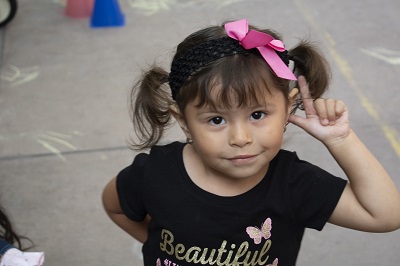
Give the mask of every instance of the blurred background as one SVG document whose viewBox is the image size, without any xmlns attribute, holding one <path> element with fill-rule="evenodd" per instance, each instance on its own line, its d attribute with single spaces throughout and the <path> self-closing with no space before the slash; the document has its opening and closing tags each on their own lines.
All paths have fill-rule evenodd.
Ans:
<svg viewBox="0 0 400 266">
<path fill-rule="evenodd" d="M 264 0 L 100 0 L 117 2 L 126 24 L 118 27 L 90 27 L 91 16 L 78 19 L 65 15 L 67 0 L 18 0 L 18 9 L 14 18 L 0 30 L 0 203 L 10 216 L 18 232 L 31 238 L 36 243 L 34 251 L 45 251 L 47 265 L 111 265 L 141 265 L 141 245 L 115 226 L 103 211 L 100 196 L 106 182 L 132 161 L 135 153 L 126 146 L 133 134 L 127 106 L 130 88 L 141 71 L 154 63 L 164 66 L 168 69 L 176 45 L 192 32 L 209 25 L 218 24 L 226 20 L 247 18 L 251 24 L 274 29 L 282 34 L 287 48 L 294 46 L 301 38 L 307 38 L 319 45 L 332 66 L 333 80 L 327 97 L 342 99 L 349 106 L 352 127 L 385 167 L 400 188 L 400 141 L 399 89 L 400 63 L 400 1 L 294 0 L 290 1 Z M 328 224 L 322 232 L 307 230 L 298 261 L 298 266 L 375 265 L 399 265 L 400 231 L 384 234 L 369 234 L 341 228 Z M 297 151 L 299 156 L 339 176 L 344 175 L 324 147 L 305 133 L 291 125 L 286 133 L 284 148 Z M 180 130 L 174 125 L 162 141 L 183 140 Z"/>
</svg>

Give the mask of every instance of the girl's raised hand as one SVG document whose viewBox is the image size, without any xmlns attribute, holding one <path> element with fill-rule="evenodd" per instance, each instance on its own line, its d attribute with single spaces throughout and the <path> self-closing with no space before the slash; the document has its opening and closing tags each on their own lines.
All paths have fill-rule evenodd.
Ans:
<svg viewBox="0 0 400 266">
<path fill-rule="evenodd" d="M 304 76 L 298 76 L 298 83 L 306 117 L 299 116 L 294 114 L 290 115 L 288 121 L 298 126 L 322 142 L 326 145 L 334 144 L 337 141 L 343 140 L 350 132 L 349 121 L 349 117 L 347 108 L 343 102 L 339 100 L 318 98 L 319 99 L 312 99 L 307 82 Z"/>
</svg>

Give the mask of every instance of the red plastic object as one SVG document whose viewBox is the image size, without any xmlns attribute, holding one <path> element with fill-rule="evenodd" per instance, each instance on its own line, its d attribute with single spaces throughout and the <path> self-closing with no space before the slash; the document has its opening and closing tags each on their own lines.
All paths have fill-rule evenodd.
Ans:
<svg viewBox="0 0 400 266">
<path fill-rule="evenodd" d="M 66 6 L 65 9 L 65 15 L 72 18 L 86 18 L 91 16 L 92 15 L 93 7 L 93 0 L 67 0 Z"/>
</svg>

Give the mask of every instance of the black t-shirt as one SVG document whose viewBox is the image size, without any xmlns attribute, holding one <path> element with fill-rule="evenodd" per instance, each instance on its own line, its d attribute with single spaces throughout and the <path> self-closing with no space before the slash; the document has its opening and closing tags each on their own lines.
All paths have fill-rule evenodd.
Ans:
<svg viewBox="0 0 400 266">
<path fill-rule="evenodd" d="M 184 143 L 175 142 L 168 145 L 154 147 L 149 154 L 142 153 L 136 156 L 134 163 L 121 171 L 117 178 L 117 190 L 121 206 L 126 216 L 135 221 L 142 221 L 148 213 L 152 217 L 148 231 L 148 239 L 143 245 L 144 265 L 155 265 L 273 265 L 294 266 L 296 261 L 305 228 L 322 229 L 332 213 L 340 197 L 347 182 L 307 162 L 299 160 L 294 152 L 281 150 L 271 162 L 267 174 L 260 183 L 250 190 L 238 196 L 228 197 L 219 196 L 205 191 L 193 183 L 185 169 L 182 155 Z"/>
</svg>

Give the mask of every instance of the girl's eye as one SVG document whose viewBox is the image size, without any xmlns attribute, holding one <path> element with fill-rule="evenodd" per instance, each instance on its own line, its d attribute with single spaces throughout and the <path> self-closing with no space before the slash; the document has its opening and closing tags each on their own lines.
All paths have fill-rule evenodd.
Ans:
<svg viewBox="0 0 400 266">
<path fill-rule="evenodd" d="M 251 120 L 259 120 L 265 117 L 266 114 L 264 112 L 258 111 L 251 114 Z"/>
<path fill-rule="evenodd" d="M 225 120 L 221 117 L 215 117 L 211 119 L 210 120 L 209 122 L 213 125 L 220 125 L 225 123 Z"/>
</svg>

